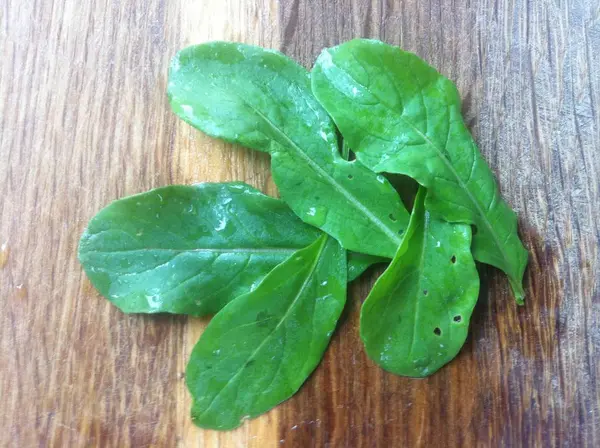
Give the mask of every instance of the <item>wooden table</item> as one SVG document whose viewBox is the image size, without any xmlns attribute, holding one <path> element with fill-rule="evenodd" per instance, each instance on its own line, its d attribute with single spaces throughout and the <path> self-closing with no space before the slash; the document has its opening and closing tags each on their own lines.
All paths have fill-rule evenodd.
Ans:
<svg viewBox="0 0 600 448">
<path fill-rule="evenodd" d="M 318 1 L 166 0 L 68 0 L 38 1 L 4 0 L 0 6 L 0 193 L 0 446 L 224 446 L 357 447 L 428 446 L 600 446 L 600 264 L 598 248 L 600 236 L 600 7 L 597 0 L 416 1 L 322 0 Z M 506 200 L 519 212 L 521 234 L 532 258 L 526 275 L 527 305 L 515 306 L 503 274 L 482 266 L 483 288 L 468 342 L 456 361 L 425 381 L 387 375 L 366 358 L 358 337 L 358 310 L 377 272 L 353 287 L 344 320 L 319 368 L 294 398 L 236 431 L 221 433 L 196 429 L 189 419 L 190 400 L 183 378 L 186 359 L 207 321 L 178 317 L 125 316 L 98 295 L 85 278 L 75 256 L 78 239 L 88 220 L 111 200 L 162 185 L 206 181 L 244 180 L 274 195 L 267 157 L 206 138 L 171 114 L 165 95 L 168 62 L 177 49 L 190 44 L 217 39 L 241 41 L 279 49 L 310 67 L 320 49 L 357 36 L 376 37 L 418 53 L 459 85 L 467 121 L 496 175 Z"/>
</svg>

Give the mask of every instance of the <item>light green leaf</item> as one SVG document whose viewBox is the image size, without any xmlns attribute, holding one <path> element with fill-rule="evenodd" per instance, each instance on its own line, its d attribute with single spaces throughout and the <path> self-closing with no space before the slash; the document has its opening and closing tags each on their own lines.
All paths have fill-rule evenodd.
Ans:
<svg viewBox="0 0 600 448">
<path fill-rule="evenodd" d="M 405 174 L 412 177 L 427 188 L 426 208 L 433 214 L 451 222 L 474 224 L 478 228 L 473 240 L 473 253 L 477 260 L 497 267 L 507 274 L 517 302 L 522 304 L 524 299 L 522 280 L 528 256 L 518 236 L 516 215 L 502 199 L 492 173 L 479 152 L 462 118 L 459 95 L 453 83 L 415 55 L 378 41 L 366 40 L 354 40 L 322 52 L 312 72 L 312 88 L 316 97 L 334 119 L 342 134 L 361 162 L 375 171 Z"/>
<path fill-rule="evenodd" d="M 193 398 L 192 419 L 199 427 L 224 430 L 238 427 L 243 419 L 256 417 L 292 396 L 301 386 L 320 361 L 335 327 L 346 300 L 346 253 L 334 239 L 323 235 L 312 245 L 298 252 L 270 272 L 255 290 L 232 301 L 212 319 L 193 350 L 186 372 L 186 381 Z"/>
<path fill-rule="evenodd" d="M 186 48 L 174 56 L 169 75 L 168 95 L 174 112 L 186 121 L 209 135 L 272 154 L 273 177 L 283 199 L 302 220 L 323 230 L 337 239 L 345 249 L 392 258 L 400 242 L 408 221 L 408 215 L 394 189 L 384 177 L 375 174 L 361 164 L 344 160 L 339 153 L 335 127 L 329 116 L 312 95 L 308 71 L 278 52 L 247 45 L 222 42 L 215 42 Z"/>
<path fill-rule="evenodd" d="M 201 315 L 215 313 L 231 300 L 255 287 L 267 273 L 298 250 L 307 246 L 316 240 L 322 232 L 303 223 L 282 201 L 266 196 L 255 189 L 243 183 L 205 184 L 189 186 L 169 186 L 115 201 L 98 213 L 90 222 L 80 241 L 79 258 L 92 284 L 106 297 L 125 312 L 140 313 L 155 313 L 162 312 Z"/>
<path fill-rule="evenodd" d="M 424 188 L 418 194 L 405 238 L 390 266 L 377 281 L 362 307 L 360 319 L 360 331 L 368 356 L 386 370 L 399 375 L 414 377 L 422 377 L 430 375 L 454 358 L 464 343 L 467 335 L 470 318 L 478 296 L 479 280 L 470 249 L 472 231 L 468 225 L 448 223 L 431 217 L 424 207 Z"/>
</svg>

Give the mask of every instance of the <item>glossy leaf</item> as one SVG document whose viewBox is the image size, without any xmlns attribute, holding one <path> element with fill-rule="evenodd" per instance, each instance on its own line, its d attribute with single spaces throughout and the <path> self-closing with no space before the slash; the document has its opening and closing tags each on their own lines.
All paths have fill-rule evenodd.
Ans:
<svg viewBox="0 0 600 448">
<path fill-rule="evenodd" d="M 155 313 L 162 312 L 201 315 L 215 313 L 231 300 L 255 287 L 266 274 L 301 248 L 308 246 L 318 238 L 321 232 L 303 223 L 282 201 L 266 196 L 255 189 L 243 183 L 205 184 L 189 186 L 169 186 L 115 201 L 98 213 L 90 222 L 80 241 L 79 258 L 92 284 L 106 297 L 123 311 L 135 313 Z"/>
<path fill-rule="evenodd" d="M 383 176 L 377 175 L 359 163 L 346 161 L 339 154 L 335 127 L 329 116 L 312 95 L 308 71 L 278 52 L 242 44 L 215 42 L 186 48 L 178 53 L 172 61 L 169 77 L 168 94 L 174 112 L 190 124 L 209 135 L 272 154 L 273 177 L 283 199 L 305 222 L 320 228 L 337 239 L 345 249 L 392 258 L 401 240 L 401 235 L 405 231 L 409 216 L 392 186 Z"/>
<path fill-rule="evenodd" d="M 470 249 L 472 231 L 468 225 L 448 223 L 431 217 L 424 207 L 424 191 L 420 191 L 417 197 L 406 236 L 390 266 L 377 281 L 362 307 L 360 319 L 360 333 L 369 357 L 386 370 L 402 376 L 421 377 L 430 375 L 456 356 L 466 340 L 470 318 L 478 296 L 479 280 Z"/>
<path fill-rule="evenodd" d="M 322 52 L 312 72 L 312 88 L 316 97 L 334 119 L 344 137 L 357 155 L 357 159 L 374 171 L 407 174 L 427 188 L 426 208 L 446 221 L 473 224 L 478 228 L 473 243 L 473 253 L 477 260 L 498 267 L 508 275 L 517 303 L 523 303 L 524 295 L 522 280 L 528 256 L 518 236 L 516 215 L 502 199 L 492 173 L 479 152 L 462 118 L 459 95 L 453 83 L 415 55 L 378 41 L 366 40 L 354 40 Z"/>
<path fill-rule="evenodd" d="M 312 245 L 296 253 L 269 273 L 257 288 L 231 302 L 212 319 L 193 350 L 186 372 L 186 381 L 193 398 L 192 419 L 199 427 L 216 429 L 231 429 L 239 426 L 243 419 L 256 417 L 292 396 L 300 387 L 321 360 L 345 303 L 346 287 L 346 253 L 333 238 L 323 235 Z"/>
</svg>

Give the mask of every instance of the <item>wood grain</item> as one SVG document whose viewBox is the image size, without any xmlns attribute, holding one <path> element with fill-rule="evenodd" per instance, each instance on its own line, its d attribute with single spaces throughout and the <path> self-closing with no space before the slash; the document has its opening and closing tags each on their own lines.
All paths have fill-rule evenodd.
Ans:
<svg viewBox="0 0 600 448">
<path fill-rule="evenodd" d="M 371 1 L 367 0 L 227 0 L 37 1 L 4 0 L 0 6 L 0 193 L 0 409 L 0 446 L 291 446 L 371 447 L 406 446 L 600 446 L 600 294 L 599 225 L 600 191 L 600 5 L 594 0 Z M 280 49 L 309 67 L 322 48 L 356 36 L 379 38 L 419 54 L 458 84 L 469 126 L 499 180 L 504 196 L 519 213 L 521 234 L 532 256 L 526 276 L 527 306 L 515 307 L 503 275 L 482 266 L 483 289 L 467 344 L 455 362 L 427 380 L 411 380 L 384 373 L 366 358 L 358 337 L 358 309 L 378 271 L 352 286 L 348 308 L 322 364 L 296 396 L 272 412 L 228 433 L 199 430 L 189 421 L 189 397 L 182 378 L 187 357 L 207 321 L 173 317 L 125 316 L 98 295 L 84 277 L 76 259 L 77 240 L 90 216 L 113 199 L 161 185 L 201 181 L 244 180 L 274 195 L 267 157 L 206 138 L 171 115 L 165 96 L 167 63 L 178 47 L 213 39 L 237 40 Z"/>
</svg>

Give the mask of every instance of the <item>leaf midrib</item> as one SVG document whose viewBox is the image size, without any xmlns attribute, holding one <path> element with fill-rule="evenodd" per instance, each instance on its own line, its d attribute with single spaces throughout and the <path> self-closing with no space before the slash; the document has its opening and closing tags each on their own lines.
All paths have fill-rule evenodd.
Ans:
<svg viewBox="0 0 600 448">
<path fill-rule="evenodd" d="M 401 243 L 401 238 L 398 238 L 395 232 L 390 229 L 375 215 L 353 195 L 349 192 L 311 158 L 292 140 L 281 130 L 266 116 L 262 112 L 246 101 L 242 97 L 236 93 L 240 100 L 254 111 L 259 117 L 263 119 L 265 123 L 313 168 L 319 174 L 351 203 L 358 211 L 363 213 L 367 218 L 383 231 L 390 240 L 397 246 Z"/>
<path fill-rule="evenodd" d="M 251 354 L 232 377 L 219 391 L 211 401 L 208 406 L 198 417 L 200 419 L 210 410 L 220 395 L 244 370 L 246 366 L 256 355 L 263 347 L 271 337 L 280 327 L 287 318 L 300 298 L 307 286 L 315 271 L 323 251 L 328 239 L 326 236 L 322 236 L 323 241 L 316 256 L 303 284 L 291 303 L 278 323 L 269 333 L 255 350 Z"/>
</svg>

